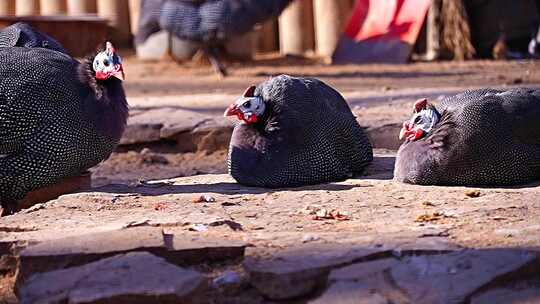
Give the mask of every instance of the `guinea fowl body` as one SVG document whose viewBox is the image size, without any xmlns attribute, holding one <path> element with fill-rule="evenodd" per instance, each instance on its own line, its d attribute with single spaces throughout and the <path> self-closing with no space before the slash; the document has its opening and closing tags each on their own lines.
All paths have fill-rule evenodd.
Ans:
<svg viewBox="0 0 540 304">
<path fill-rule="evenodd" d="M 152 34 L 162 29 L 166 29 L 181 39 L 211 44 L 229 39 L 235 35 L 240 35 L 252 30 L 255 25 L 278 15 L 283 11 L 292 0 L 173 0 L 143 0 L 141 6 L 141 15 L 138 34 L 136 38 L 136 43 L 142 43 Z"/>
<path fill-rule="evenodd" d="M 127 104 L 121 82 L 114 77 L 102 82 L 97 82 L 93 75 L 91 57 L 80 63 L 64 53 L 39 47 L 0 47 L 0 98 L 0 154 L 4 155 L 0 160 L 0 201 L 5 208 L 10 208 L 30 191 L 50 185 L 64 178 L 78 175 L 107 158 L 118 143 L 126 123 L 128 112 Z"/>
<path fill-rule="evenodd" d="M 336 91 L 319 80 L 298 78 L 283 75 L 271 79 L 259 85 L 255 90 L 254 95 L 262 98 L 266 105 L 265 113 L 256 124 L 238 124 L 233 131 L 228 158 L 229 172 L 240 184 L 271 188 L 297 186 L 342 180 L 362 172 L 372 160 L 373 156 L 370 142 L 356 120 L 342 96 Z"/>
<path fill-rule="evenodd" d="M 527 183 L 540 178 L 540 104 L 540 90 L 528 89 L 515 89 L 505 90 L 484 89 L 467 92 L 444 99 L 439 108 L 441 115 L 440 122 L 423 138 L 416 141 L 406 141 L 400 148 L 397 155 L 394 176 L 396 180 L 408 183 L 430 185 L 510 185 Z"/>
</svg>

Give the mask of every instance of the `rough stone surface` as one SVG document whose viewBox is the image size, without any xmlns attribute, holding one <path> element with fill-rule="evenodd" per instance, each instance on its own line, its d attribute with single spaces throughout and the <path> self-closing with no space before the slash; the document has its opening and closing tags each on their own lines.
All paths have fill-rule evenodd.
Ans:
<svg viewBox="0 0 540 304">
<path fill-rule="evenodd" d="M 291 299 L 306 295 L 325 284 L 327 275 L 332 268 L 371 257 L 380 254 L 386 250 L 382 248 L 366 248 L 342 247 L 330 244 L 328 245 L 307 245 L 291 250 L 286 250 L 278 253 L 267 259 L 249 259 L 244 262 L 244 267 L 249 274 L 251 283 L 265 296 L 271 299 L 278 300 Z"/>
<path fill-rule="evenodd" d="M 521 250 L 487 250 L 483 251 L 467 250 L 467 251 L 443 255 L 411 257 L 397 267 L 392 268 L 391 275 L 399 289 L 404 290 L 410 297 L 412 303 L 458 303 L 463 302 L 475 291 L 491 282 L 502 279 L 504 275 L 530 267 L 537 267 L 532 265 L 538 258 L 538 254 Z"/>
<path fill-rule="evenodd" d="M 517 286 L 513 288 L 499 288 L 488 291 L 476 296 L 472 297 L 471 304 L 495 304 L 502 303 L 500 304 L 508 303 L 533 304 L 540 303 L 540 285 L 537 279 L 534 283 L 527 286 Z"/>
<path fill-rule="evenodd" d="M 211 238 L 195 237 L 190 238 L 179 235 L 174 235 L 172 238 L 172 244 L 169 244 L 169 249 L 170 253 L 167 258 L 171 262 L 178 265 L 192 265 L 197 263 L 223 261 L 243 258 L 247 244 L 244 241 Z"/>
<path fill-rule="evenodd" d="M 365 263 L 360 263 L 334 270 L 329 276 L 330 287 L 324 294 L 322 298 L 339 300 L 341 296 L 334 291 L 345 287 L 361 286 L 365 289 L 381 295 L 390 302 L 395 303 L 463 303 L 478 291 L 487 286 L 504 283 L 512 276 L 527 275 L 538 266 L 538 253 L 522 250 L 497 249 L 487 250 L 465 250 L 446 254 L 405 256 L 398 258 L 388 258 Z M 477 297 L 478 301 L 505 296 L 491 293 Z"/>
<path fill-rule="evenodd" d="M 135 252 L 114 256 L 81 266 L 37 274 L 31 277 L 17 292 L 21 304 L 32 303 L 140 303 L 203 303 L 201 295 L 207 283 L 200 273 L 178 267 L 167 262 L 163 259 L 146 252 Z"/>
<path fill-rule="evenodd" d="M 233 260 L 243 258 L 246 245 L 245 242 L 215 238 L 186 237 L 178 235 L 163 234 L 162 228 L 146 226 L 73 236 L 54 240 L 48 240 L 25 248 L 19 255 L 20 263 L 17 281 L 19 285 L 33 274 L 76 266 L 95 261 L 99 259 L 122 253 L 133 251 L 147 251 L 160 256 L 172 263 L 178 265 L 193 265 L 199 263 Z M 147 222 L 132 222 L 131 225 L 145 225 Z"/>
<path fill-rule="evenodd" d="M 28 247 L 20 252 L 20 263 L 17 281 L 19 284 L 25 281 L 32 274 L 76 266 L 95 261 L 102 258 L 125 252 L 142 250 L 156 252 L 167 250 L 163 236 L 163 232 L 161 228 L 149 227 L 135 227 L 135 228 L 75 236 L 46 241 Z"/>
<path fill-rule="evenodd" d="M 161 130 L 163 125 L 159 123 L 129 123 L 126 128 L 120 141 L 120 145 L 128 145 L 144 143 L 148 143 L 157 142 L 161 140 Z"/>
<path fill-rule="evenodd" d="M 327 291 L 320 297 L 309 302 L 311 304 L 326 304 L 330 303 L 343 304 L 387 304 L 391 303 L 387 298 L 366 286 L 365 284 L 353 282 L 338 282 L 329 287 Z"/>
</svg>

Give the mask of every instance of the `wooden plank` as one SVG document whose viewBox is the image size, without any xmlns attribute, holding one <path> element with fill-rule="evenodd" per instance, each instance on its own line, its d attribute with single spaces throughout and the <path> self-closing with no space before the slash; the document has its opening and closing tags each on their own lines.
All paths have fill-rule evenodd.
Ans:
<svg viewBox="0 0 540 304">
<path fill-rule="evenodd" d="M 97 5 L 96 0 L 68 0 L 67 3 L 68 14 L 72 16 L 78 16 L 90 14 L 96 14 L 97 12 Z"/>
<path fill-rule="evenodd" d="M 40 9 L 39 4 L 39 0 L 16 0 L 16 15 L 19 16 L 34 16 L 39 15 Z"/>
<path fill-rule="evenodd" d="M 62 15 L 66 14 L 67 10 L 67 5 L 66 0 L 41 0 L 40 3 L 40 11 L 41 15 L 45 16 L 58 15 Z"/>
<path fill-rule="evenodd" d="M 15 0 L 0 0 L 0 15 L 3 16 L 11 16 L 15 15 Z"/>
<path fill-rule="evenodd" d="M 63 16 L 39 16 L 17 17 L 12 17 L 0 16 L 0 29 L 17 22 L 25 22 L 39 30 L 57 39 L 66 49 L 72 56 L 79 57 L 85 56 L 94 51 L 100 44 L 104 42 L 107 36 L 107 23 L 105 19 L 95 16 L 83 16 L 79 17 Z"/>
</svg>

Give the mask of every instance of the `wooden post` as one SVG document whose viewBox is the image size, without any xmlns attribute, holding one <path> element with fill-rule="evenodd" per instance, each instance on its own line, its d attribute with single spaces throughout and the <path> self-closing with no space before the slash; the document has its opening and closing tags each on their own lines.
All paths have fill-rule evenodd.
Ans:
<svg viewBox="0 0 540 304">
<path fill-rule="evenodd" d="M 141 0 L 129 0 L 129 15 L 130 21 L 131 31 L 134 35 L 138 32 L 138 28 L 140 13 L 141 4 Z"/>
<path fill-rule="evenodd" d="M 279 44 L 277 32 L 278 29 L 277 24 L 277 20 L 272 19 L 262 24 L 258 30 L 257 45 L 257 52 L 263 53 L 268 52 L 273 52 L 279 50 Z"/>
<path fill-rule="evenodd" d="M 0 0 L 0 15 L 3 16 L 11 16 L 15 15 L 15 0 Z"/>
<path fill-rule="evenodd" d="M 441 31 L 441 14 L 442 0 L 432 0 L 429 9 L 427 17 L 427 23 L 426 56 L 426 60 L 430 61 L 435 60 L 439 58 L 441 54 L 441 39 L 440 35 Z"/>
<path fill-rule="evenodd" d="M 330 63 L 331 58 L 340 37 L 344 24 L 346 21 L 347 10 L 349 5 L 349 0 L 335 0 L 331 1 L 325 0 L 314 0 L 315 32 L 316 50 L 319 55 L 323 56 L 328 63 Z"/>
<path fill-rule="evenodd" d="M 129 9 L 128 0 L 98 0 L 97 3 L 98 15 L 104 18 L 108 19 L 108 23 L 111 30 L 110 35 L 114 42 L 118 45 L 126 46 L 130 43 L 131 39 L 130 23 L 129 14 Z"/>
<path fill-rule="evenodd" d="M 240 36 L 233 36 L 225 45 L 226 49 L 229 54 L 242 60 L 247 59 L 252 59 L 254 54 L 255 44 L 255 34 L 253 31 L 247 33 Z"/>
<path fill-rule="evenodd" d="M 39 15 L 39 0 L 16 0 L 16 15 L 18 16 L 22 16 Z"/>
<path fill-rule="evenodd" d="M 67 5 L 66 0 L 40 0 L 40 11 L 41 15 L 61 15 L 66 14 L 67 10 Z"/>
<path fill-rule="evenodd" d="M 96 14 L 97 12 L 97 5 L 96 0 L 67 0 L 67 6 L 68 14 L 72 16 L 78 16 L 90 14 Z"/>
<path fill-rule="evenodd" d="M 313 49 L 314 44 L 313 21 L 313 8 L 311 0 L 296 0 L 289 5 L 283 12 L 279 18 L 280 52 L 285 55 L 289 54 L 294 55 L 304 55 L 306 51 Z"/>
</svg>

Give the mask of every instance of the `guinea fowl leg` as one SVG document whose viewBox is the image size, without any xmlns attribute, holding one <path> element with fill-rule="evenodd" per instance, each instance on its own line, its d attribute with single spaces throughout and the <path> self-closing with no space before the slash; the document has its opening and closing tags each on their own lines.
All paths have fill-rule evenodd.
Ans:
<svg viewBox="0 0 540 304">
<path fill-rule="evenodd" d="M 204 47 L 203 50 L 206 55 L 210 61 L 211 64 L 216 73 L 218 73 L 221 77 L 225 77 L 229 75 L 226 69 L 222 63 L 220 62 L 218 52 L 216 48 L 217 47 Z"/>
</svg>

